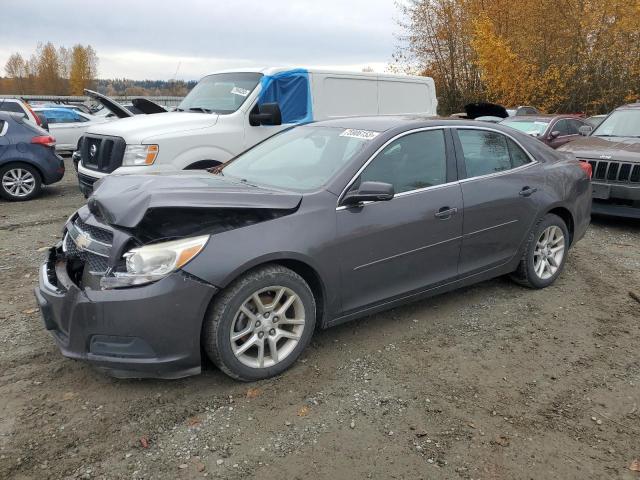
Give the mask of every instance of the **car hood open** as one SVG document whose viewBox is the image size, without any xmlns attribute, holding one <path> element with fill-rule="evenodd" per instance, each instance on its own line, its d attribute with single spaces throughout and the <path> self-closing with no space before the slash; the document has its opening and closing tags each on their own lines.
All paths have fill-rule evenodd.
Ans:
<svg viewBox="0 0 640 480">
<path fill-rule="evenodd" d="M 273 190 L 244 183 L 235 179 L 209 173 L 205 171 L 181 171 L 169 174 L 164 173 L 145 175 L 111 175 L 104 177 L 96 183 L 97 187 L 88 201 L 90 211 L 111 225 L 126 228 L 135 228 L 148 212 L 164 208 L 171 209 L 207 209 L 292 210 L 299 206 L 302 196 L 298 193 Z"/>
<path fill-rule="evenodd" d="M 577 158 L 616 160 L 626 162 L 640 163 L 640 138 L 610 137 L 589 136 L 580 138 L 560 147 L 560 150 L 567 151 L 574 153 Z"/>
<path fill-rule="evenodd" d="M 84 89 L 84 93 L 101 104 L 119 118 L 133 117 L 134 114 L 116 101 L 109 97 L 88 89 Z M 131 103 L 138 109 L 145 114 L 149 114 L 164 113 L 168 111 L 165 108 L 156 103 L 144 98 L 134 98 Z"/>
</svg>

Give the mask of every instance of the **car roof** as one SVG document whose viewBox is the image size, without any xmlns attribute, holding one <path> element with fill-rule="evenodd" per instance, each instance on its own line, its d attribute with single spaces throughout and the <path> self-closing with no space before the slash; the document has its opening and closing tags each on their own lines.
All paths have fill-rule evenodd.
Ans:
<svg viewBox="0 0 640 480">
<path fill-rule="evenodd" d="M 514 121 L 535 121 L 548 122 L 554 119 L 562 119 L 566 118 L 573 119 L 579 119 L 580 117 L 574 114 L 540 114 L 538 115 L 522 115 L 511 117 L 506 118 L 505 120 Z"/>
<path fill-rule="evenodd" d="M 631 109 L 640 109 L 640 102 L 638 103 L 634 103 L 623 105 L 617 108 L 616 109 L 616 110 Z"/>
<path fill-rule="evenodd" d="M 71 110 L 74 111 L 73 109 L 64 107 L 42 107 L 39 106 L 31 108 L 35 111 L 41 111 L 45 110 L 50 111 L 58 111 L 67 112 Z"/>
<path fill-rule="evenodd" d="M 320 121 L 309 124 L 311 126 L 322 126 L 338 128 L 364 130 L 378 132 L 385 132 L 391 130 L 403 131 L 418 128 L 456 126 L 462 127 L 467 126 L 478 128 L 479 127 L 492 129 L 497 126 L 499 130 L 507 132 L 512 130 L 508 127 L 502 127 L 492 123 L 446 117 L 441 117 L 414 115 L 381 115 L 375 116 L 344 117 Z"/>
</svg>

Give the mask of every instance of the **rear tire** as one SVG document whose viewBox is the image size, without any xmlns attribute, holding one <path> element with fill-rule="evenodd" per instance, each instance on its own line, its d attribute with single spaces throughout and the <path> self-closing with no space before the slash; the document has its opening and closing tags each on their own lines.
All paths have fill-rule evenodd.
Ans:
<svg viewBox="0 0 640 480">
<path fill-rule="evenodd" d="M 290 269 L 275 264 L 258 268 L 241 276 L 215 297 L 206 315 L 203 327 L 203 346 L 211 361 L 226 374 L 235 379 L 243 381 L 254 381 L 268 378 L 282 373 L 294 363 L 311 340 L 315 326 L 316 307 L 313 294 L 304 279 Z"/>
<path fill-rule="evenodd" d="M 554 283 L 562 271 L 566 262 L 569 245 L 569 233 L 565 222 L 555 214 L 546 214 L 532 229 L 526 244 L 525 251 L 516 271 L 510 276 L 514 281 L 529 288 L 539 289 L 544 288 Z"/>
<path fill-rule="evenodd" d="M 16 163 L 3 166 L 0 169 L 0 196 L 5 199 L 11 201 L 25 201 L 30 200 L 38 195 L 42 188 L 42 180 L 40 174 L 36 168 L 30 165 L 22 163 Z"/>
</svg>

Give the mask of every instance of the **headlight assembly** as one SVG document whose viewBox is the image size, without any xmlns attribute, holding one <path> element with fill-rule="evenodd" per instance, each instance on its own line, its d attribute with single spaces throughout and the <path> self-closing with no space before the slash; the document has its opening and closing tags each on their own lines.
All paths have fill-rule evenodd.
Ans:
<svg viewBox="0 0 640 480">
<path fill-rule="evenodd" d="M 151 165 L 154 163 L 159 151 L 158 145 L 127 145 L 123 157 L 122 165 L 127 166 Z"/>
<path fill-rule="evenodd" d="M 140 285 L 155 281 L 164 277 L 185 265 L 200 253 L 209 239 L 209 235 L 205 235 L 172 241 L 153 244 L 135 248 L 125 253 L 123 257 L 126 263 L 126 272 L 114 272 L 113 276 L 101 277 L 100 284 L 103 289 L 107 289 Z"/>
</svg>

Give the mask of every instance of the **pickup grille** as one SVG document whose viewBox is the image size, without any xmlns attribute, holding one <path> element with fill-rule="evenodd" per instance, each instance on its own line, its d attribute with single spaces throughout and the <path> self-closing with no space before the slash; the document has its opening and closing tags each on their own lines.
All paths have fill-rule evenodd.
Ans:
<svg viewBox="0 0 640 480">
<path fill-rule="evenodd" d="M 79 148 L 82 165 L 86 168 L 106 173 L 110 173 L 121 166 L 126 146 L 125 140 L 120 137 L 104 136 L 87 134 L 82 137 Z"/>
<path fill-rule="evenodd" d="M 585 160 L 591 165 L 593 173 L 593 180 L 602 180 L 609 183 L 615 182 L 618 183 L 640 183 L 640 164 L 628 163 L 615 161 L 599 160 Z"/>
</svg>

